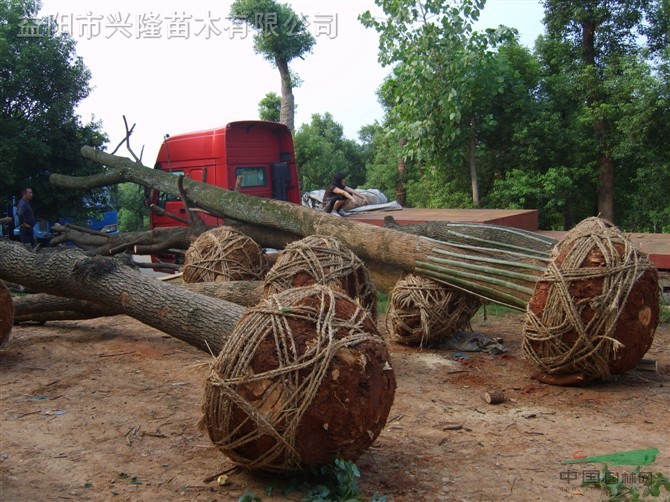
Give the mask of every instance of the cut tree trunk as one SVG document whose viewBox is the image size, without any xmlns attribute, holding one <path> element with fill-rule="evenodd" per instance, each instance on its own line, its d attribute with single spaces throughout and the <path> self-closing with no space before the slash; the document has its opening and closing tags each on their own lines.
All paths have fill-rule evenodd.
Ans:
<svg viewBox="0 0 670 502">
<path fill-rule="evenodd" d="M 13 301 L 10 293 L 2 281 L 0 281 L 0 348 L 9 340 L 11 334 L 13 322 L 14 310 Z"/>
<path fill-rule="evenodd" d="M 528 254 L 486 249 L 473 250 L 393 230 L 350 221 L 287 202 L 249 196 L 226 190 L 186 178 L 183 188 L 190 199 L 198 202 L 199 207 L 237 220 L 270 227 L 301 236 L 315 235 L 328 235 L 339 239 L 362 259 L 378 262 L 386 266 L 435 278 L 445 283 L 490 300 L 524 310 L 533 293 L 535 284 L 546 268 L 546 260 Z M 174 175 L 149 168 L 125 158 L 112 155 L 87 147 L 82 147 L 82 156 L 113 168 L 105 173 L 83 178 L 77 178 L 53 174 L 50 179 L 53 183 L 63 188 L 86 189 L 124 182 L 132 182 L 178 196 L 179 190 Z"/>
<path fill-rule="evenodd" d="M 61 320 L 88 319 L 123 314 L 123 310 L 98 303 L 43 293 L 18 297 L 14 302 L 14 322 L 26 322 L 30 321 L 43 322 Z M 263 281 L 230 281 L 228 282 L 196 283 L 170 283 L 171 286 L 183 288 L 191 292 L 227 301 L 245 307 L 250 307 L 259 303 L 263 295 Z"/>
<path fill-rule="evenodd" d="M 191 239 L 197 237 L 198 233 L 189 227 L 173 227 L 159 228 L 146 232 L 130 232 L 118 234 L 102 234 L 98 232 L 93 232 L 71 225 L 65 225 L 55 224 L 52 229 L 60 233 L 50 241 L 53 246 L 68 242 L 72 242 L 80 248 L 98 255 L 106 256 L 124 252 L 130 252 L 134 254 L 159 254 L 164 253 L 171 249 L 188 249 Z"/>
<path fill-rule="evenodd" d="M 434 221 L 414 224 L 402 225 L 397 224 L 392 216 L 385 216 L 384 221 L 384 227 L 447 242 L 454 244 L 463 244 L 484 247 L 492 249 L 506 249 L 520 251 L 537 251 L 538 256 L 549 257 L 552 249 L 556 245 L 557 241 L 530 231 L 492 224 L 442 221 Z"/>
<path fill-rule="evenodd" d="M 38 291 L 104 304 L 200 349 L 215 354 L 219 352 L 224 342 L 244 312 L 244 307 L 232 303 L 191 292 L 185 289 L 169 285 L 120 264 L 115 260 L 98 256 L 91 258 L 76 249 L 45 255 L 30 252 L 20 245 L 0 240 L 0 279 L 12 281 Z"/>
</svg>

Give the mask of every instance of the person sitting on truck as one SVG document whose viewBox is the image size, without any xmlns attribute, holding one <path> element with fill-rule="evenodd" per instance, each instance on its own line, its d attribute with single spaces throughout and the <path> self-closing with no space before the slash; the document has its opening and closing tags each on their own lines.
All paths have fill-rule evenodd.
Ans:
<svg viewBox="0 0 670 502">
<path fill-rule="evenodd" d="M 359 192 L 346 186 L 345 174 L 338 172 L 333 176 L 333 181 L 325 191 L 323 199 L 324 209 L 326 213 L 334 214 L 340 216 L 349 216 L 348 212 L 344 211 L 343 207 L 349 199 L 355 203 L 354 195 L 366 201 L 365 196 Z"/>
<path fill-rule="evenodd" d="M 36 221 L 30 202 L 33 197 L 33 192 L 31 188 L 25 188 L 22 192 L 22 197 L 18 204 L 17 212 L 19 220 L 19 230 L 21 243 L 34 245 L 34 226 Z"/>
</svg>

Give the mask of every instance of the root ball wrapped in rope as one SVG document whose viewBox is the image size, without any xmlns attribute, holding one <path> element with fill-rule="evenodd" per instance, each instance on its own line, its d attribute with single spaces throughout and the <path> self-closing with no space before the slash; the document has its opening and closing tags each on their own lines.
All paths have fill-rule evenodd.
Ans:
<svg viewBox="0 0 670 502">
<path fill-rule="evenodd" d="M 214 444 L 237 465 L 254 471 L 291 472 L 305 466 L 331 463 L 337 457 L 354 461 L 371 445 L 384 426 L 394 397 L 395 378 L 385 343 L 367 311 L 346 296 L 329 288 L 315 285 L 286 291 L 269 297 L 245 313 L 218 356 L 206 385 L 203 424 Z"/>
<path fill-rule="evenodd" d="M 536 285 L 535 292 L 528 305 L 524 331 L 523 348 L 528 358 L 546 375 L 581 375 L 578 381 L 605 380 L 635 367 L 651 345 L 659 316 L 659 296 L 657 271 L 646 255 L 638 250 L 616 227 L 602 219 L 589 218 L 575 227 L 555 248 L 552 263 Z"/>
<path fill-rule="evenodd" d="M 456 332 L 469 327 L 471 319 L 481 305 L 481 300 L 474 296 L 424 277 L 414 274 L 408 274 L 396 284 L 390 295 L 388 312 L 386 318 L 387 328 L 392 339 L 402 344 L 425 346 L 438 343 Z"/>
<path fill-rule="evenodd" d="M 183 280 L 188 283 L 245 280 L 258 280 L 263 278 L 266 271 L 266 261 L 262 250 L 253 240 L 241 233 L 228 227 L 217 227 L 202 234 L 196 239 L 186 252 L 183 270 Z"/>
<path fill-rule="evenodd" d="M 363 261 L 337 239 L 329 236 L 313 235 L 289 244 L 281 253 L 265 278 L 264 292 L 266 296 L 293 288 L 314 284 L 319 284 L 338 289 L 353 299 L 359 301 L 376 320 L 377 291 L 367 269 Z"/>
</svg>

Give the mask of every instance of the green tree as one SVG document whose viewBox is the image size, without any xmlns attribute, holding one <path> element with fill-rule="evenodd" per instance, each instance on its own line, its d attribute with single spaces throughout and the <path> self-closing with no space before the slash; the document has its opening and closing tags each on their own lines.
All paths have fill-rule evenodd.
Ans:
<svg viewBox="0 0 670 502">
<path fill-rule="evenodd" d="M 297 79 L 290 71 L 289 64 L 294 58 L 301 58 L 312 50 L 315 40 L 308 30 L 305 20 L 296 14 L 290 6 L 280 4 L 272 0 L 235 0 L 231 6 L 230 17 L 238 21 L 246 23 L 256 32 L 254 37 L 255 51 L 276 66 L 280 74 L 281 88 L 281 108 L 280 121 L 294 131 L 294 102 L 293 89 Z"/>
<path fill-rule="evenodd" d="M 503 28 L 478 33 L 473 27 L 485 2 L 484 0 L 434 1 L 401 0 L 392 2 L 377 0 L 376 4 L 383 8 L 386 18 L 382 20 L 367 12 L 360 17 L 365 26 L 374 28 L 379 34 L 379 60 L 384 65 L 393 65 L 393 73 L 381 88 L 383 101 L 388 104 L 389 118 L 398 131 L 398 136 L 407 139 L 406 155 L 414 167 L 422 172 L 408 173 L 409 180 L 408 195 L 412 192 L 426 202 L 425 195 L 436 188 L 445 194 L 454 190 L 462 191 L 469 183 L 473 205 L 479 205 L 480 199 L 477 166 L 477 148 L 483 132 L 495 125 L 489 110 L 493 102 L 503 89 L 504 73 L 494 49 L 500 44 L 513 38 L 513 31 Z M 444 204 L 445 198 L 432 191 L 440 201 Z"/>
<path fill-rule="evenodd" d="M 574 214 L 592 214 L 594 210 L 589 195 L 595 182 L 588 177 L 589 170 L 582 167 L 583 152 L 588 151 L 582 140 L 587 129 L 578 122 L 579 97 L 566 73 L 547 69 L 560 67 L 565 63 L 555 45 L 541 37 L 537 43 L 543 57 L 539 57 L 514 42 L 500 47 L 499 57 L 504 58 L 508 69 L 504 89 L 491 110 L 496 124 L 485 139 L 490 169 L 485 203 L 487 207 L 539 209 L 540 228 L 563 229 L 574 225 Z"/>
<path fill-rule="evenodd" d="M 670 200 L 664 192 L 670 185 L 670 143 L 667 139 L 670 135 L 670 56 L 670 47 L 660 65 L 652 65 L 643 56 L 637 55 L 622 59 L 618 69 L 610 68 L 605 72 L 611 96 L 619 112 L 613 124 L 613 145 L 612 154 L 617 166 L 616 184 L 618 224 L 632 231 L 670 232 Z"/>
<path fill-rule="evenodd" d="M 329 112 L 322 115 L 313 113 L 310 124 L 303 124 L 296 133 L 294 138 L 296 158 L 297 163 L 301 166 L 303 189 L 307 191 L 324 188 L 332 182 L 333 175 L 339 171 L 346 175 L 348 185 L 354 187 L 360 186 L 365 180 L 365 157 L 363 149 L 355 141 L 344 138 L 342 126 L 335 121 Z"/>
<path fill-rule="evenodd" d="M 36 194 L 33 205 L 37 216 L 53 220 L 58 216 L 77 216 L 83 212 L 82 199 L 84 195 L 95 200 L 104 198 L 108 194 L 101 190 L 90 194 L 54 190 L 48 180 L 51 173 L 63 173 L 72 175 L 95 174 L 103 168 L 83 160 L 79 154 L 80 147 L 86 144 L 102 147 L 107 141 L 99 123 L 93 122 L 84 125 L 74 111 L 77 104 L 88 95 L 90 75 L 81 58 L 76 55 L 74 41 L 67 35 L 55 36 L 49 33 L 47 21 L 36 19 L 41 5 L 37 0 L 13 0 L 0 2 L 0 195 L 8 204 L 12 197 L 19 197 L 22 187 L 31 186 Z M 36 32 L 27 31 L 34 27 Z"/>
<path fill-rule="evenodd" d="M 614 222 L 615 214 L 616 155 L 614 151 L 616 139 L 615 126 L 621 112 L 613 95 L 608 74 L 619 73 L 622 60 L 639 51 L 640 35 L 648 31 L 647 26 L 657 26 L 655 18 L 646 14 L 658 12 L 658 2 L 653 0 L 628 0 L 616 2 L 605 0 L 545 0 L 545 15 L 544 22 L 547 29 L 547 38 L 563 47 L 562 56 L 567 64 L 559 70 L 569 74 L 584 103 L 580 112 L 580 120 L 590 128 L 593 157 L 592 162 L 596 167 L 598 183 L 597 188 L 598 214 Z"/>
<path fill-rule="evenodd" d="M 280 122 L 281 106 L 281 97 L 277 94 L 269 91 L 259 103 L 259 118 L 262 120 L 276 122 Z"/>
<path fill-rule="evenodd" d="M 119 232 L 144 231 L 149 229 L 149 210 L 145 203 L 145 191 L 144 187 L 131 183 L 118 184 L 118 222 Z"/>
</svg>

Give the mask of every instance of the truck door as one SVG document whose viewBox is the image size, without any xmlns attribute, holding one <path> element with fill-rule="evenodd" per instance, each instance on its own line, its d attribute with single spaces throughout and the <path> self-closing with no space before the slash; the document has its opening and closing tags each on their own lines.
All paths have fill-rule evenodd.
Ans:
<svg viewBox="0 0 670 502">
<path fill-rule="evenodd" d="M 291 178 L 289 166 L 287 162 L 280 162 L 271 164 L 272 182 L 272 197 L 277 200 L 289 201 L 288 193 L 288 189 Z"/>
<path fill-rule="evenodd" d="M 180 197 L 165 193 L 156 191 L 152 202 L 166 213 L 176 216 L 185 220 L 189 218 Z M 152 211 L 151 216 L 151 228 L 161 227 L 178 226 L 183 225 L 179 221 L 165 214 L 160 214 Z M 206 181 L 207 168 L 194 168 L 192 169 L 172 169 L 171 173 L 178 176 L 185 175 L 191 179 L 197 181 Z"/>
</svg>

